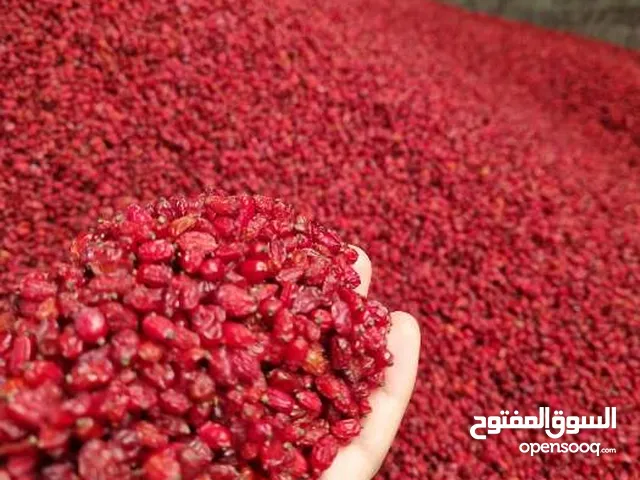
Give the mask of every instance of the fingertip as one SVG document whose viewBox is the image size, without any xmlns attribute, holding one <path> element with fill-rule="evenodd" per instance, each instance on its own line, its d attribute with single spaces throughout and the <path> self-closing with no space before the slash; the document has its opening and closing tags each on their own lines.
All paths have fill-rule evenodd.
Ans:
<svg viewBox="0 0 640 480">
<path fill-rule="evenodd" d="M 417 374 L 421 341 L 421 334 L 419 324 L 413 316 L 405 312 L 392 312 L 391 317 L 392 326 L 388 338 L 388 348 L 393 356 L 393 363 L 388 372 L 385 389 L 389 394 L 398 399 L 404 404 L 408 403 L 414 388 Z"/>
<path fill-rule="evenodd" d="M 409 313 L 400 311 L 396 311 L 391 314 L 392 329 L 390 333 L 390 337 L 389 342 L 394 341 L 404 348 L 411 347 L 411 351 L 419 351 L 421 342 L 421 332 L 420 327 L 416 319 Z"/>
<path fill-rule="evenodd" d="M 353 266 L 354 270 L 358 273 L 361 283 L 355 290 L 359 294 L 366 297 L 370 286 L 372 274 L 372 264 L 367 254 L 359 247 L 352 245 L 350 246 L 358 253 L 358 257 Z"/>
<path fill-rule="evenodd" d="M 332 466 L 322 475 L 321 480 L 365 480 L 373 477 L 383 461 L 397 431 L 412 393 L 415 382 L 420 344 L 420 328 L 415 318 L 406 312 L 392 312 L 391 317 L 392 326 L 388 339 L 388 347 L 395 356 L 394 364 L 388 369 L 385 386 L 374 392 L 369 399 L 372 409 L 371 414 L 365 419 L 362 431 L 355 441 L 340 451 Z"/>
</svg>

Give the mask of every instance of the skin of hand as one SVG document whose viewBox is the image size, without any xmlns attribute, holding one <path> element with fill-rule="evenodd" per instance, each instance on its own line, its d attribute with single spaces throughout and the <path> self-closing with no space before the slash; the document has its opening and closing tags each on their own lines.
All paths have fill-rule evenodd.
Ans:
<svg viewBox="0 0 640 480">
<path fill-rule="evenodd" d="M 393 355 L 393 365 L 386 370 L 385 385 L 373 393 L 370 398 L 372 412 L 365 418 L 361 434 L 348 445 L 340 450 L 331 467 L 321 476 L 321 480 L 369 480 L 373 478 L 380 467 L 394 439 L 412 394 L 416 378 L 420 348 L 420 331 L 417 321 L 409 313 L 394 311 L 391 315 L 392 325 L 388 338 L 388 347 Z M 367 297 L 372 275 L 371 261 L 361 249 L 354 247 L 360 255 L 354 267 L 360 276 L 361 285 L 355 290 Z"/>
</svg>

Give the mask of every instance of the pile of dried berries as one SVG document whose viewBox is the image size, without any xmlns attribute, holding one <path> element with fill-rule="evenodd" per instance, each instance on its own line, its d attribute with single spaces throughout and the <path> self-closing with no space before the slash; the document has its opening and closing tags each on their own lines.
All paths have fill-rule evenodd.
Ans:
<svg viewBox="0 0 640 480">
<path fill-rule="evenodd" d="M 637 476 L 639 405 L 640 217 L 640 76 L 638 54 L 587 40 L 468 14 L 424 0 L 242 0 L 94 0 L 0 1 L 0 273 L 0 302 L 26 272 L 64 258 L 72 235 L 88 229 L 95 218 L 108 217 L 130 203 L 180 193 L 198 194 L 205 186 L 282 197 L 299 211 L 337 229 L 348 243 L 362 246 L 374 261 L 373 293 L 388 305 L 414 313 L 422 324 L 424 343 L 418 385 L 403 426 L 379 478 L 389 480 L 483 478 L 623 479 Z M 477 442 L 468 435 L 475 415 L 490 415 L 505 409 L 531 414 L 545 404 L 571 415 L 601 415 L 605 406 L 618 406 L 618 429 L 580 432 L 577 441 L 594 441 L 618 451 L 609 455 L 524 455 L 517 450 L 520 441 L 547 441 L 545 434 L 512 431 Z"/>
<path fill-rule="evenodd" d="M 352 266 L 358 255 L 333 232 L 294 213 L 291 208 L 268 197 L 211 195 L 191 199 L 180 196 L 144 207 L 132 205 L 112 220 L 103 221 L 94 232 L 81 235 L 72 246 L 73 264 L 58 264 L 51 273 L 31 273 L 22 282 L 6 322 L 11 326 L 0 333 L 0 398 L 0 450 L 11 478 L 72 479 L 75 471 L 83 478 L 170 480 L 296 479 L 316 478 L 330 466 L 340 446 L 358 435 L 362 417 L 370 412 L 368 396 L 384 382 L 384 371 L 392 359 L 385 345 L 390 324 L 388 310 L 354 292 L 361 281 Z"/>
</svg>

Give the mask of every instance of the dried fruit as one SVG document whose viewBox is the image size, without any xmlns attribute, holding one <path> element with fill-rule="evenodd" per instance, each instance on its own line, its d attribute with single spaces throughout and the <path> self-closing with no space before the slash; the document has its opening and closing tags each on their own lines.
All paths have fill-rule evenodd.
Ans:
<svg viewBox="0 0 640 480">
<path fill-rule="evenodd" d="M 206 445 L 215 450 L 225 448 L 230 448 L 232 444 L 232 434 L 230 430 L 223 425 L 211 422 L 208 422 L 198 429 L 198 436 Z"/>
<path fill-rule="evenodd" d="M 330 435 L 327 435 L 320 440 L 313 448 L 311 458 L 311 465 L 315 472 L 322 472 L 330 466 L 337 454 L 338 450 L 338 443 L 334 437 Z"/>
<path fill-rule="evenodd" d="M 104 316 L 100 310 L 96 308 L 84 308 L 78 312 L 74 322 L 75 330 L 80 339 L 85 342 L 96 342 L 102 339 L 107 334 L 108 328 L 106 320 Z"/>
<path fill-rule="evenodd" d="M 40 449 L 88 479 L 109 474 L 132 479 L 140 467 L 149 480 L 190 479 L 224 465 L 235 468 L 245 476 L 315 478 L 332 463 L 334 442 L 326 440 L 310 452 L 304 428 L 297 424 L 324 418 L 335 437 L 345 444 L 355 437 L 368 406 L 363 402 L 381 382 L 381 372 L 391 363 L 384 339 L 390 325 L 388 312 L 374 302 L 356 301 L 347 294 L 359 281 L 351 266 L 356 257 L 346 244 L 327 242 L 328 231 L 302 218 L 280 201 L 247 196 L 225 197 L 210 194 L 192 198 L 177 197 L 141 208 L 135 205 L 75 241 L 73 263 L 25 280 L 11 309 L 26 320 L 9 326 L 10 335 L 0 357 L 10 366 L 8 382 L 16 386 L 5 412 L 26 430 L 14 433 L 11 440 L 26 446 L 5 454 L 14 471 L 45 472 L 39 455 L 23 456 Z M 44 330 L 41 317 L 32 322 L 21 302 L 45 298 L 49 302 L 74 300 L 72 325 L 64 313 L 49 308 Z M 219 235 L 211 224 L 222 211 L 241 228 Z M 320 326 L 316 321 L 319 306 L 333 312 L 332 322 Z M 71 283 L 58 280 L 60 271 L 84 271 Z M 212 283 L 213 270 L 201 271 L 204 261 L 215 262 L 218 283 Z M 323 275 L 304 274 L 322 259 Z M 48 331 L 57 350 L 41 341 Z M 265 232 L 257 246 L 253 239 L 262 228 Z M 349 323 L 358 333 L 350 336 L 351 329 L 337 327 Z M 239 208 L 229 213 L 229 200 Z M 367 375 L 358 375 L 367 365 Z"/>
<path fill-rule="evenodd" d="M 637 406 L 639 279 L 638 164 L 638 53 L 600 43 L 473 15 L 431 1 L 220 1 L 112 1 L 0 2 L 0 79 L 0 357 L 37 322 L 41 328 L 12 366 L 0 363 L 0 379 L 28 372 L 31 363 L 63 356 L 73 364 L 88 346 L 76 334 L 72 325 L 80 307 L 99 307 L 110 327 L 105 341 L 122 329 L 138 331 L 145 312 L 173 318 L 182 289 L 172 286 L 172 312 L 161 311 L 166 278 L 175 269 L 199 269 L 202 303 L 214 303 L 215 287 L 225 283 L 247 286 L 235 263 L 269 256 L 270 275 L 281 274 L 291 244 L 305 239 L 265 242 L 270 235 L 309 230 L 307 221 L 272 226 L 262 218 L 274 201 L 262 197 L 250 208 L 223 195 L 206 207 L 205 219 L 193 219 L 184 203 L 176 213 L 168 200 L 158 210 L 159 231 L 145 208 L 126 206 L 177 192 L 196 195 L 205 186 L 281 197 L 339 231 L 348 242 L 363 245 L 374 261 L 373 292 L 388 304 L 419 314 L 424 339 L 418 383 L 406 419 L 378 479 L 391 480 L 466 478 L 634 478 L 638 456 L 637 409 L 618 410 L 618 429 L 599 430 L 592 439 L 619 452 L 593 460 L 581 455 L 531 457 L 518 452 L 515 436 L 503 430 L 499 440 L 479 444 L 467 434 L 473 415 L 492 415 L 504 408 L 530 414 L 547 404 L 573 415 L 599 415 L 603 405 Z M 160 276 L 140 274 L 123 282 L 119 269 L 129 270 L 133 258 L 108 243 L 100 258 L 85 249 L 82 236 L 71 247 L 88 269 L 62 268 L 54 279 L 32 270 L 54 268 L 67 257 L 70 237 L 125 209 L 119 220 L 129 248 L 197 230 L 223 239 L 214 256 L 175 244 L 171 265 L 158 263 Z M 293 395 L 308 389 L 305 378 L 342 369 L 355 381 L 372 367 L 340 348 L 341 361 L 325 353 L 328 348 L 296 328 L 287 334 L 310 342 L 303 376 L 268 375 L 269 385 Z M 213 379 L 212 359 L 165 344 L 152 349 L 143 338 L 137 359 L 115 376 L 134 391 L 147 382 L 143 373 L 131 378 L 135 363 L 196 363 Z M 284 268 L 285 274 L 318 288 L 337 282 L 313 256 L 304 270 Z M 201 401 L 188 397 L 195 403 L 187 416 L 198 426 L 224 413 L 216 398 Z M 281 301 L 255 299 L 266 324 L 282 309 L 292 310 L 294 287 L 283 287 Z M 67 480 L 78 464 L 48 455 L 43 480 Z M 0 445 L 16 451 L 33 448 L 29 441 L 5 446 L 4 435 L 21 439 L 26 428 L 0 419 Z M 221 348 L 221 319 L 204 325 L 200 348 Z M 242 470 L 218 463 L 197 480 L 238 480 Z M 319 306 L 310 316 L 324 333 L 334 327 L 330 306 Z M 281 366 L 285 352 L 275 343 L 251 354 Z M 229 352 L 219 388 L 239 387 Z M 85 283 L 85 275 L 100 278 L 90 299 L 78 296 L 73 286 Z M 177 391 L 186 395 L 191 379 L 161 367 Z M 304 437 L 310 449 L 330 428 L 310 423 Z M 152 415 L 160 415 L 155 386 L 153 396 L 137 398 Z M 23 386 L 24 382 L 1 383 L 1 397 Z M 23 292 L 18 315 L 9 308 L 14 292 Z M 336 239 L 320 231 L 317 242 L 331 249 Z M 140 285 L 135 294 L 123 294 L 132 280 Z M 7 476 L 4 458 L 0 458 L 0 478 Z M 367 409 L 355 388 L 353 401 Z M 53 321 L 57 314 L 64 316 L 64 328 Z M 227 246 L 241 231 L 244 240 Z M 5 331 L 19 321 L 19 331 Z M 118 364 L 111 351 L 105 357 Z"/>
<path fill-rule="evenodd" d="M 356 419 L 343 419 L 345 420 L 340 420 L 331 425 L 331 433 L 339 440 L 348 442 L 353 438 L 357 436 L 360 432 L 361 427 L 360 422 Z"/>
</svg>

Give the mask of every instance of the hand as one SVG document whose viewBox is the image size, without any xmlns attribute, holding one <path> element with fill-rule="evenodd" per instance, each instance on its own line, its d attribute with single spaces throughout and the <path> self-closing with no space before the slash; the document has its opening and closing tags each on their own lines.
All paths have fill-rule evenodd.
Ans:
<svg viewBox="0 0 640 480">
<path fill-rule="evenodd" d="M 387 369 L 384 386 L 370 396 L 372 411 L 365 419 L 361 433 L 352 443 L 340 450 L 331 467 L 321 476 L 321 480 L 371 480 L 379 469 L 394 439 L 414 388 L 417 371 L 420 347 L 420 329 L 415 319 L 406 312 L 395 312 L 391 314 L 392 326 L 388 338 L 388 347 L 393 355 L 393 365 Z M 363 251 L 355 247 L 359 254 L 355 267 L 361 279 L 361 284 L 356 290 L 363 295 L 367 295 L 372 273 L 371 261 Z"/>
</svg>

